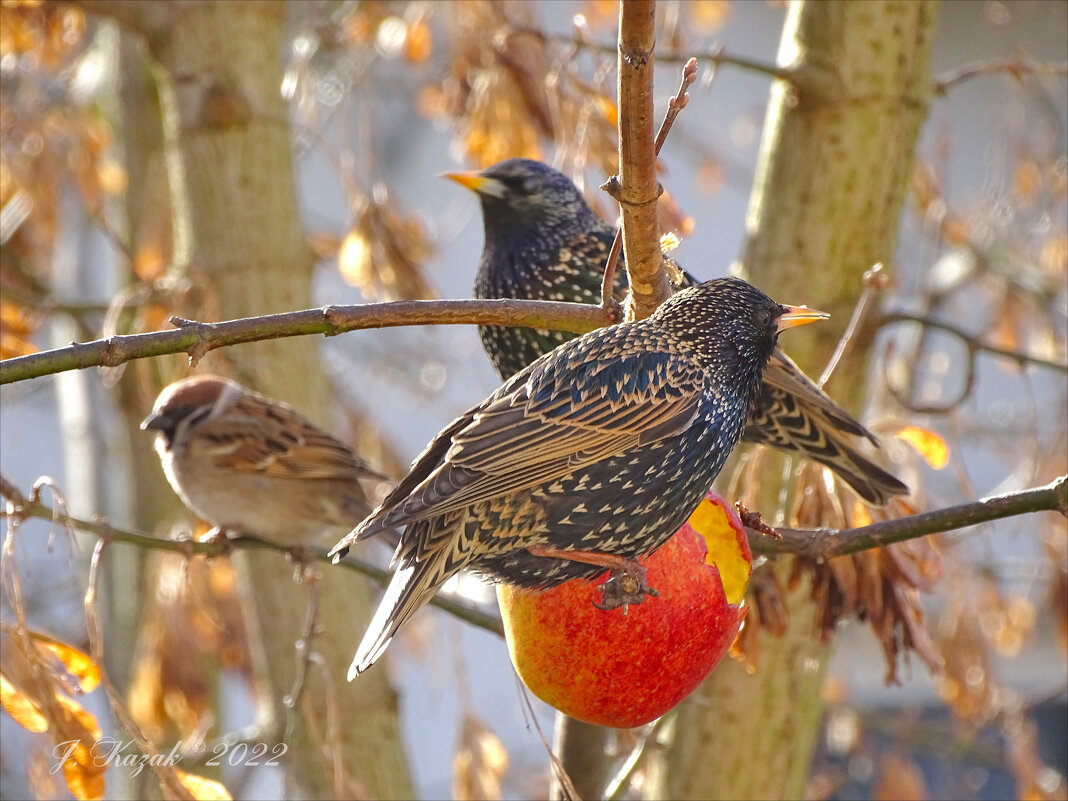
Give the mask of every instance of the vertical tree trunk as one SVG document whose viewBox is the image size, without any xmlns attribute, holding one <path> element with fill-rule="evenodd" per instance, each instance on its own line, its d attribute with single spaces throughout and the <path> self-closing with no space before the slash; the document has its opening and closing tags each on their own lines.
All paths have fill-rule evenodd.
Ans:
<svg viewBox="0 0 1068 801">
<path fill-rule="evenodd" d="M 174 262 L 203 292 L 192 294 L 204 302 L 183 312 L 194 318 L 223 319 L 308 307 L 313 259 L 305 243 L 296 196 L 286 107 L 280 95 L 283 4 L 260 2 L 187 2 L 168 4 L 115 5 L 111 10 L 121 19 L 134 13 L 161 71 L 161 94 L 174 229 Z M 323 631 L 312 646 L 322 657 L 322 670 L 310 665 L 299 708 L 287 714 L 278 705 L 294 684 L 298 658 L 295 646 L 303 627 L 309 592 L 292 580 L 293 567 L 280 553 L 241 553 L 249 631 L 260 631 L 265 683 L 289 746 L 285 761 L 288 797 L 321 798 L 356 795 L 377 798 L 405 798 L 413 795 L 397 721 L 395 695 L 382 668 L 346 685 L 344 671 L 370 614 L 371 592 L 365 581 L 347 572 L 326 569 L 320 583 L 319 626 Z M 290 337 L 209 354 L 202 368 L 230 375 L 266 394 L 289 402 L 329 429 L 329 388 L 319 365 L 318 340 Z"/>
<path fill-rule="evenodd" d="M 862 3 L 803 0 L 790 6 L 779 54 L 779 65 L 796 69 L 798 83 L 777 82 L 772 90 L 747 226 L 749 236 L 741 274 L 788 304 L 807 303 L 832 313 L 833 322 L 790 333 L 786 347 L 805 370 L 819 372 L 844 328 L 861 289 L 860 275 L 876 261 L 891 265 L 908 172 L 930 93 L 929 59 L 936 13 L 934 2 L 871 1 Z M 814 609 L 806 582 L 787 595 L 790 623 L 786 636 L 776 640 L 765 634 L 758 671 L 750 676 L 737 662 L 724 662 L 680 710 L 661 785 L 651 789 L 652 797 L 758 799 L 801 798 L 822 717 L 821 686 L 829 649 L 813 635 Z M 860 332 L 850 363 L 842 365 L 831 389 L 837 400 L 857 412 L 863 404 L 869 330 Z M 764 492 L 764 513 L 774 511 L 774 492 Z M 763 568 L 789 573 L 788 559 Z M 764 472 L 771 484 L 777 474 L 774 459 Z"/>
</svg>

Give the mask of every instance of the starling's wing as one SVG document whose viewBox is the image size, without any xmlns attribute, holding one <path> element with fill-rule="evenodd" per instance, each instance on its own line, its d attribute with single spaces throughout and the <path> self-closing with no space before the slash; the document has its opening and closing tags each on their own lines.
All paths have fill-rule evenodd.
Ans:
<svg viewBox="0 0 1068 801">
<path fill-rule="evenodd" d="M 763 380 L 766 387 L 791 396 L 793 405 L 833 424 L 838 431 L 868 438 L 873 444 L 878 445 L 875 435 L 839 406 L 810 379 L 780 348 L 776 347 L 763 376 Z"/>
<path fill-rule="evenodd" d="M 853 435 L 864 436 L 877 445 L 874 435 L 851 417 L 810 381 L 786 355 L 777 349 L 764 376 L 764 383 L 743 435 L 744 440 L 768 445 L 784 451 L 800 453 L 831 468 L 867 502 L 884 506 L 895 495 L 908 493 L 907 486 L 860 453 L 848 438 Z"/>
<path fill-rule="evenodd" d="M 679 433 L 689 426 L 695 417 L 703 383 L 698 368 L 678 355 L 649 349 L 593 359 L 589 347 L 579 350 L 568 343 L 515 378 L 508 393 L 501 391 L 452 425 L 448 448 L 440 436 L 413 468 L 413 475 L 401 483 L 411 490 L 386 510 L 386 503 L 359 528 L 369 533 L 381 526 L 400 525 L 458 510 L 485 500 L 539 486 L 563 477 L 584 466 Z M 423 457 L 436 461 L 430 470 Z M 417 475 L 426 476 L 412 486 Z"/>
<path fill-rule="evenodd" d="M 512 377 L 490 398 L 459 416 L 433 438 L 423 451 L 410 465 L 408 474 L 402 479 L 371 514 L 332 548 L 329 554 L 335 562 L 346 555 L 350 547 L 355 543 L 373 536 L 389 528 L 389 524 L 382 524 L 381 519 L 406 500 L 410 494 L 440 466 L 452 444 L 452 437 L 472 422 L 474 415 L 497 396 L 509 394 L 515 386 L 521 383 L 529 371 L 525 371 Z"/>
<path fill-rule="evenodd" d="M 354 481 L 359 478 L 385 478 L 368 467 L 350 448 L 307 421 L 287 406 L 266 402 L 255 396 L 245 396 L 228 408 L 225 421 L 209 419 L 197 426 L 198 440 L 204 444 L 205 451 L 221 467 L 237 471 L 255 472 L 274 478 L 328 479 Z"/>
</svg>

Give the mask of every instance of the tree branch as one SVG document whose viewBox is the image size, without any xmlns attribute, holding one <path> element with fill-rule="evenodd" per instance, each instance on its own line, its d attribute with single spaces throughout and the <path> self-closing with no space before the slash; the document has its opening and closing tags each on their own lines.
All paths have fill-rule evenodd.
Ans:
<svg viewBox="0 0 1068 801">
<path fill-rule="evenodd" d="M 527 327 L 583 333 L 605 325 L 607 320 L 599 307 L 585 304 L 507 299 L 503 300 L 460 300 L 412 301 L 342 306 L 333 306 L 211 323 L 201 323 L 171 317 L 177 329 L 139 334 L 116 336 L 0 361 L 0 385 L 70 370 L 98 366 L 113 367 L 135 359 L 187 352 L 193 364 L 209 351 L 224 346 L 285 337 L 318 334 L 331 336 L 354 330 L 412 325 L 475 324 Z"/>
<path fill-rule="evenodd" d="M 901 322 L 913 322 L 929 328 L 936 329 L 955 336 L 961 340 L 971 353 L 981 351 L 1013 360 L 1022 365 L 1029 364 L 1068 373 L 1068 364 L 1052 361 L 1017 351 L 1001 348 L 984 342 L 979 338 L 952 324 L 925 316 L 903 312 L 893 312 L 880 315 L 877 322 L 879 327 Z"/>
<path fill-rule="evenodd" d="M 659 245 L 659 228 L 656 211 L 657 200 L 661 191 L 656 178 L 653 107 L 653 76 L 655 32 L 655 0 L 627 0 L 620 3 L 618 70 L 618 119 L 620 171 L 618 180 L 612 178 L 604 188 L 621 206 L 624 253 L 630 286 L 628 318 L 641 319 L 650 315 L 658 305 L 671 295 Z"/>
<path fill-rule="evenodd" d="M 1042 511 L 1056 511 L 1068 518 L 1068 474 L 1044 486 L 991 497 L 972 502 L 851 529 L 776 529 L 779 540 L 748 528 L 750 547 L 755 554 L 770 556 L 793 554 L 815 559 L 828 559 L 888 545 L 893 543 L 1010 517 Z M 0 495 L 9 501 L 0 516 L 16 519 L 37 518 L 53 521 L 104 539 L 187 555 L 224 556 L 234 549 L 262 549 L 291 554 L 292 548 L 251 537 L 232 538 L 222 542 L 165 539 L 147 533 L 119 529 L 98 518 L 91 521 L 78 518 L 40 501 L 36 487 L 30 497 L 24 496 L 13 483 L 0 476 Z M 432 604 L 476 626 L 504 636 L 499 618 L 438 596 Z M 384 585 L 390 578 L 389 572 L 350 555 L 338 565 L 361 573 Z M 317 561 L 331 563 L 327 548 L 309 547 L 303 549 Z"/>
<path fill-rule="evenodd" d="M 1025 75 L 1059 75 L 1068 74 L 1068 62 L 1037 62 L 1024 58 L 1013 58 L 1009 59 L 999 59 L 981 60 L 964 65 L 937 78 L 935 82 L 935 92 L 943 96 L 947 91 L 968 80 L 980 76 L 999 73 L 1008 73 L 1018 80 Z"/>
<path fill-rule="evenodd" d="M 753 552 L 768 556 L 790 553 L 814 559 L 826 559 L 858 552 L 934 533 L 938 533 L 1014 516 L 1041 511 L 1057 511 L 1068 517 L 1068 476 L 1062 476 L 1047 485 L 897 519 L 875 523 L 858 528 L 837 530 L 827 529 L 806 530 L 776 529 L 782 540 L 760 535 L 750 529 L 749 542 Z"/>
<path fill-rule="evenodd" d="M 696 81 L 697 69 L 697 61 L 691 57 L 684 66 L 679 88 L 675 96 L 670 99 L 668 109 L 662 122 L 654 143 L 654 156 L 658 157 L 677 116 L 689 101 L 688 89 Z M 619 256 L 622 248 L 622 227 L 616 233 L 605 267 L 602 280 L 601 297 L 601 307 L 605 314 L 615 318 L 617 310 L 613 295 L 615 283 L 614 279 Z"/>
<path fill-rule="evenodd" d="M 209 557 L 227 556 L 232 550 L 270 550 L 292 555 L 292 548 L 253 537 L 232 537 L 222 541 L 204 541 L 168 539 L 143 532 L 119 529 L 99 518 L 90 521 L 69 515 L 60 508 L 50 506 L 40 501 L 36 488 L 29 498 L 24 496 L 13 483 L 0 476 L 0 493 L 8 502 L 0 516 L 20 520 L 30 518 L 49 520 L 108 541 L 120 542 L 145 548 L 167 551 L 190 557 L 194 555 Z M 499 617 L 481 611 L 473 607 L 437 595 L 431 600 L 431 604 L 473 625 L 503 637 L 503 626 Z M 390 581 L 391 573 L 350 555 L 337 565 L 361 573 L 384 586 Z M 301 548 L 302 552 L 310 555 L 315 561 L 332 564 L 327 548 L 306 546 Z"/>
<path fill-rule="evenodd" d="M 729 66 L 764 75 L 770 78 L 792 82 L 796 77 L 795 71 L 769 63 L 727 53 L 722 45 L 715 45 L 707 52 L 691 54 L 670 51 L 659 53 L 658 58 L 661 62 L 684 64 L 693 59 L 705 64 L 710 64 L 714 67 Z M 550 42 L 567 46 L 579 51 L 583 50 L 613 55 L 617 54 L 617 45 L 594 42 L 579 36 L 549 33 L 539 28 L 526 25 L 510 23 L 509 33 L 534 37 L 543 42 Z"/>
</svg>

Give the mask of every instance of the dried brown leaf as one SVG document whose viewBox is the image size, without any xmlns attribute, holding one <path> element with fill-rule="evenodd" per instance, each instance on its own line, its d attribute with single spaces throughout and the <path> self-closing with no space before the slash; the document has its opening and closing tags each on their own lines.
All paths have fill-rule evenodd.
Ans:
<svg viewBox="0 0 1068 801">
<path fill-rule="evenodd" d="M 197 801 L 232 801 L 232 796 L 224 785 L 220 782 L 187 772 L 174 766 L 173 770 L 179 782 Z"/>
<path fill-rule="evenodd" d="M 950 455 L 948 445 L 943 437 L 936 432 L 916 425 L 908 425 L 896 432 L 896 436 L 912 445 L 933 469 L 939 470 L 944 468 L 948 463 Z"/>
<path fill-rule="evenodd" d="M 501 782 L 508 766 L 508 753 L 500 739 L 481 721 L 468 714 L 462 722 L 460 746 L 453 760 L 453 798 L 457 801 L 488 801 L 499 798 L 501 794 Z"/>
<path fill-rule="evenodd" d="M 884 754 L 879 761 L 878 776 L 874 784 L 872 798 L 876 801 L 926 801 L 930 796 L 922 770 L 913 758 L 897 750 Z"/>
<path fill-rule="evenodd" d="M 0 703 L 16 723 L 31 732 L 38 733 L 46 732 L 49 727 L 48 721 L 39 707 L 28 694 L 13 684 L 4 673 L 0 670 Z"/>
<path fill-rule="evenodd" d="M 67 672 L 77 679 L 80 690 L 84 693 L 92 692 L 99 685 L 101 678 L 101 671 L 88 654 L 74 647 L 56 640 L 40 632 L 30 631 L 26 633 L 38 649 L 53 655 L 61 662 Z"/>
</svg>

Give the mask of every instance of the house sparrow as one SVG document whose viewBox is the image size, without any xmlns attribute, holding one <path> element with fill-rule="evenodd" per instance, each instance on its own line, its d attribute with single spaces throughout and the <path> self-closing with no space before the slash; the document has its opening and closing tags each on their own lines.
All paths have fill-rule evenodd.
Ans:
<svg viewBox="0 0 1068 801">
<path fill-rule="evenodd" d="M 384 480 L 384 476 L 369 468 L 350 448 L 303 418 L 291 407 L 248 390 L 235 382 L 218 376 L 200 375 L 174 382 L 163 389 L 140 429 L 157 431 L 155 444 L 170 484 L 190 510 L 222 531 L 256 536 L 288 547 L 322 543 L 341 529 L 350 529 L 370 513 L 371 507 L 359 479 Z"/>
</svg>

